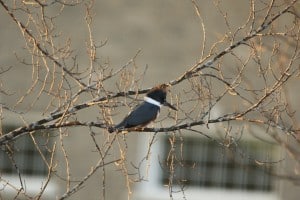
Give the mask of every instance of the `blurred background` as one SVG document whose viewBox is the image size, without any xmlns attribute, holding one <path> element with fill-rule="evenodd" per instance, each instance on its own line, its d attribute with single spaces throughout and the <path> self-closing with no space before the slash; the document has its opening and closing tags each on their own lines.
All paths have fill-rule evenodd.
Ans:
<svg viewBox="0 0 300 200">
<path fill-rule="evenodd" d="M 125 164 L 116 162 L 100 169 L 88 179 L 70 199 L 108 199 L 112 200 L 123 199 L 156 200 L 165 199 L 200 199 L 209 198 L 226 200 L 243 199 L 269 200 L 282 199 L 299 199 L 299 185 L 271 175 L 277 170 L 295 170 L 294 165 L 286 156 L 287 152 L 281 150 L 278 145 L 257 142 L 251 137 L 245 137 L 249 142 L 242 142 L 238 149 L 229 153 L 214 139 L 208 139 L 203 136 L 195 136 L 187 131 L 182 131 L 171 143 L 167 134 L 141 133 L 130 133 L 125 136 L 120 136 L 116 145 L 110 153 L 107 161 L 116 160 L 122 155 L 126 156 Z M 201 59 L 204 40 L 206 47 L 203 52 L 207 54 L 213 44 L 222 39 L 228 32 L 236 30 L 248 20 L 251 1 L 224 0 L 220 1 L 196 0 L 202 19 L 198 16 L 194 5 L 191 1 L 173 0 L 133 0 L 121 1 L 117 0 L 107 1 L 99 0 L 94 2 L 92 9 L 91 33 L 99 48 L 96 55 L 101 63 L 114 70 L 121 68 L 138 53 L 132 66 L 136 74 L 142 76 L 138 88 L 147 88 L 176 79 Z M 46 108 L 52 106 L 47 95 L 41 95 L 32 105 L 34 95 L 39 95 L 38 90 L 30 90 L 36 73 L 26 63 L 31 61 L 31 56 L 26 49 L 26 43 L 20 30 L 5 11 L 0 9 L 0 65 L 2 70 L 11 69 L 0 77 L 3 89 L 0 98 L 1 104 L 17 110 L 17 112 L 3 110 L 2 129 L 4 133 L 25 124 L 39 119 L 51 112 Z M 88 175 L 99 159 L 99 155 L 95 150 L 95 146 L 85 127 L 70 128 L 66 134 L 50 133 L 55 135 L 50 143 L 57 145 L 54 158 L 55 171 L 41 199 L 55 199 L 67 191 Z M 86 22 L 86 3 L 73 6 L 65 6 L 56 20 L 54 34 L 60 37 L 54 42 L 59 46 L 69 42 L 78 69 L 87 69 L 90 61 L 87 50 L 90 35 Z M 19 153 L 15 153 L 15 158 L 21 167 L 26 192 L 32 196 L 25 195 L 24 199 L 34 198 L 45 183 L 48 171 L 40 157 L 41 152 L 29 148 L 31 140 L 25 139 L 16 144 Z M 0 174 L 1 178 L 0 199 L 9 199 L 15 196 L 20 186 L 19 177 L 10 161 L 4 155 L 0 155 Z M 274 161 L 285 160 L 274 167 L 268 167 L 268 171 L 257 169 L 252 162 L 256 159 Z M 295 79 L 288 87 L 292 93 L 291 97 L 294 107 L 299 107 L 299 96 L 298 87 L 299 79 Z M 99 110 L 90 108 L 80 112 L 79 119 L 96 120 L 99 116 Z M 173 148 L 173 155 L 183 158 L 183 165 L 178 164 L 173 172 L 168 167 L 168 158 Z M 216 116 L 234 106 L 242 106 L 242 104 L 229 99 L 211 115 Z M 104 145 L 108 133 L 103 130 L 95 130 L 95 139 Z M 113 110 L 114 124 L 123 118 L 129 109 Z M 216 138 L 225 132 L 213 126 L 209 129 L 199 128 Z M 291 16 L 281 17 L 275 25 L 283 28 L 293 21 Z M 167 97 L 174 102 L 175 95 L 189 86 L 184 84 L 171 89 L 171 95 Z M 228 69 L 228 74 L 234 71 L 237 62 L 224 58 L 223 63 Z M 235 53 L 242 58 L 247 58 L 249 50 L 242 47 Z M 61 6 L 55 4 L 47 11 L 49 15 L 60 12 Z M 257 10 L 268 7 L 269 1 L 254 2 Z M 171 119 L 156 123 L 165 126 L 174 125 Z M 274 1 L 277 3 L 273 11 L 279 10 L 285 1 Z M 257 77 L 256 69 L 246 77 L 251 80 Z M 49 159 L 50 153 L 45 148 L 41 153 Z M 239 126 L 229 126 L 239 133 L 243 131 Z M 110 80 L 107 87 L 115 87 L 116 83 Z M 50 142 L 42 137 L 39 139 L 41 144 Z M 262 18 L 265 12 L 258 12 L 256 18 Z M 242 32 L 234 36 L 238 39 L 243 38 Z M 170 184 L 170 176 L 173 173 L 174 183 Z M 255 133 L 259 134 L 265 130 L 255 129 Z M 223 50 L 222 44 L 215 49 Z M 231 162 L 231 157 L 237 158 L 235 162 Z M 167 111 L 163 110 L 162 116 L 166 116 Z M 92 99 L 89 95 L 81 99 Z M 35 1 L 22 1 L 29 4 Z M 183 143 L 182 134 L 186 137 Z M 22 97 L 28 91 L 28 96 Z M 18 187 L 9 187 L 10 184 Z M 250 129 L 244 132 L 254 131 Z"/>
</svg>

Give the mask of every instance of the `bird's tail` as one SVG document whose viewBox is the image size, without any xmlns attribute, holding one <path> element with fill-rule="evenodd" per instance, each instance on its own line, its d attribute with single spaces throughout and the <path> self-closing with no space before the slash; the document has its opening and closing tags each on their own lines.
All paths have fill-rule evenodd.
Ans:
<svg viewBox="0 0 300 200">
<path fill-rule="evenodd" d="M 108 132 L 111 133 L 112 133 L 116 130 L 115 127 L 108 127 Z"/>
<path fill-rule="evenodd" d="M 112 126 L 108 128 L 108 132 L 111 133 L 112 133 L 119 130 L 120 129 L 124 128 L 124 122 L 121 122 L 121 123 L 115 126 Z"/>
</svg>

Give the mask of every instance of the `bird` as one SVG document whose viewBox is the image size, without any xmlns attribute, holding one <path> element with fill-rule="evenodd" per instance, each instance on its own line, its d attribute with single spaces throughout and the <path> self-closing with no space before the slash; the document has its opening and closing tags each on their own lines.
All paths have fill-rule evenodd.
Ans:
<svg viewBox="0 0 300 200">
<path fill-rule="evenodd" d="M 176 108 L 166 101 L 167 92 L 170 85 L 168 84 L 160 84 L 149 91 L 144 98 L 144 102 L 139 105 L 124 118 L 120 123 L 113 127 L 111 127 L 107 130 L 111 133 L 115 131 L 118 131 L 126 129 L 129 130 L 137 130 L 137 129 L 146 127 L 147 125 L 156 119 L 159 113 L 162 106 L 167 106 L 173 110 L 177 110 L 177 108 Z"/>
</svg>

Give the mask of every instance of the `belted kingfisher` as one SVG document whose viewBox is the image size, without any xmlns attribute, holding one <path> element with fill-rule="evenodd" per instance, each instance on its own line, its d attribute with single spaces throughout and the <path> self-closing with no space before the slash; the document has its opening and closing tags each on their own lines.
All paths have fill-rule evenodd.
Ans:
<svg viewBox="0 0 300 200">
<path fill-rule="evenodd" d="M 178 110 L 176 108 L 166 101 L 166 97 L 168 88 L 170 85 L 166 84 L 162 84 L 153 88 L 148 92 L 144 98 L 144 102 L 138 106 L 123 119 L 120 123 L 113 127 L 111 127 L 107 130 L 111 133 L 114 131 L 118 130 L 127 129 L 133 128 L 133 129 L 145 127 L 151 122 L 155 120 L 160 112 L 160 108 L 164 105 L 169 107 L 174 110 Z"/>
</svg>

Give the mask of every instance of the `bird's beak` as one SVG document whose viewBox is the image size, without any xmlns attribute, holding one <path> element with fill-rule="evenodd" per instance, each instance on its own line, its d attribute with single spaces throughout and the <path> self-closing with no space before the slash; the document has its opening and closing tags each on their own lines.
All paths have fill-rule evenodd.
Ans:
<svg viewBox="0 0 300 200">
<path fill-rule="evenodd" d="M 163 105 L 168 107 L 172 109 L 177 111 L 177 108 L 172 105 L 166 101 L 165 101 Z"/>
</svg>

